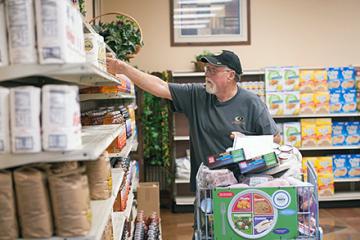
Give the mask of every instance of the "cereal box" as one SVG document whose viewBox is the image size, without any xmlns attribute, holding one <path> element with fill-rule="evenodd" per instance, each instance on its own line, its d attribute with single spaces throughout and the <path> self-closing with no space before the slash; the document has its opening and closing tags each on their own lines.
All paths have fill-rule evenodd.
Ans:
<svg viewBox="0 0 360 240">
<path fill-rule="evenodd" d="M 283 91 L 284 79 L 284 73 L 282 69 L 280 68 L 266 68 L 265 71 L 265 77 L 266 87 L 266 91 L 271 92 Z"/>
<path fill-rule="evenodd" d="M 351 178 L 355 178 L 360 177 L 360 154 L 352 154 L 347 156 L 348 166 L 348 176 Z"/>
<path fill-rule="evenodd" d="M 360 90 L 360 67 L 356 67 L 356 89 L 359 90 Z"/>
<path fill-rule="evenodd" d="M 294 92 L 284 92 L 284 115 L 298 115 L 300 111 L 300 92 L 296 91 L 292 91 Z"/>
<path fill-rule="evenodd" d="M 334 91 L 330 91 L 330 113 L 340 113 L 342 112 L 343 104 L 342 92 L 340 90 L 336 90 Z"/>
<path fill-rule="evenodd" d="M 316 92 L 314 95 L 315 113 L 320 114 L 325 114 L 330 112 L 330 96 L 329 92 Z"/>
<path fill-rule="evenodd" d="M 284 85 L 283 90 L 286 91 L 298 91 L 300 88 L 299 73 L 299 69 L 295 67 L 285 67 L 283 68 L 284 74 Z"/>
<path fill-rule="evenodd" d="M 315 119 L 301 119 L 301 128 L 302 146 L 305 147 L 312 147 L 316 146 L 316 124 Z"/>
<path fill-rule="evenodd" d="M 305 70 L 301 69 L 299 72 L 300 90 L 302 92 L 312 92 L 315 90 L 314 79 L 314 71 L 312 70 Z"/>
<path fill-rule="evenodd" d="M 347 178 L 348 176 L 348 164 L 347 155 L 341 155 L 335 154 L 337 155 L 333 155 L 333 172 L 335 179 L 340 178 Z"/>
<path fill-rule="evenodd" d="M 333 122 L 332 125 L 332 140 L 333 146 L 342 146 L 346 145 L 345 140 L 347 136 L 347 131 L 345 127 L 345 122 Z"/>
<path fill-rule="evenodd" d="M 314 114 L 315 112 L 314 94 L 312 93 L 301 93 L 300 96 L 300 114 Z"/>
<path fill-rule="evenodd" d="M 334 177 L 332 173 L 319 173 L 318 176 L 318 188 L 319 196 L 332 196 L 334 193 Z"/>
<path fill-rule="evenodd" d="M 351 89 L 355 89 L 355 85 L 356 75 L 355 68 L 353 67 L 346 67 L 342 68 L 342 80 L 341 85 L 342 89 L 346 90 Z"/>
<path fill-rule="evenodd" d="M 360 89 L 358 90 L 357 91 L 357 111 L 360 112 Z"/>
<path fill-rule="evenodd" d="M 327 156 L 323 157 L 317 157 L 315 163 L 315 167 L 318 173 L 333 173 L 333 161 L 332 156 Z"/>
<path fill-rule="evenodd" d="M 331 146 L 332 144 L 332 122 L 331 118 L 318 118 L 320 119 L 316 119 L 316 140 L 317 146 Z"/>
<path fill-rule="evenodd" d="M 356 103 L 357 105 L 356 98 L 356 90 L 352 89 L 353 90 L 346 90 L 342 91 L 342 98 L 343 103 L 342 108 L 342 112 L 346 113 L 355 112 L 356 112 Z"/>
<path fill-rule="evenodd" d="M 355 146 L 360 144 L 360 136 L 359 134 L 360 122 L 346 122 L 345 125 L 346 132 L 345 143 L 346 145 L 350 145 Z"/>
<path fill-rule="evenodd" d="M 272 116 L 273 115 L 283 115 L 284 113 L 284 108 L 283 93 L 279 92 L 268 92 L 266 96 L 266 99 L 267 105 Z"/>
<path fill-rule="evenodd" d="M 288 122 L 290 123 L 285 123 L 283 124 L 284 128 L 284 144 L 293 146 L 298 148 L 299 147 L 301 146 L 301 130 L 300 123 L 298 122 Z"/>
<path fill-rule="evenodd" d="M 323 69 L 319 69 L 314 71 L 314 81 L 315 89 L 313 90 L 321 92 L 322 91 L 328 91 L 327 75 L 327 71 Z"/>
<path fill-rule="evenodd" d="M 341 88 L 342 75 L 342 71 L 341 68 L 329 68 L 327 69 L 328 79 L 328 86 L 329 90 L 340 90 Z"/>
</svg>

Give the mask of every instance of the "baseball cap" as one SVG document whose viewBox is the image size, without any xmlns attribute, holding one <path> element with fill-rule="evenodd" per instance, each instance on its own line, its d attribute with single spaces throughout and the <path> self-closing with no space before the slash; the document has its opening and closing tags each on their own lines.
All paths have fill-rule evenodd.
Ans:
<svg viewBox="0 0 360 240">
<path fill-rule="evenodd" d="M 226 66 L 231 69 L 235 71 L 238 74 L 242 74 L 242 69 L 239 57 L 233 52 L 231 51 L 226 50 L 222 50 L 222 53 L 218 55 L 208 55 L 201 58 L 201 61 L 205 63 L 208 63 L 219 66 Z"/>
</svg>

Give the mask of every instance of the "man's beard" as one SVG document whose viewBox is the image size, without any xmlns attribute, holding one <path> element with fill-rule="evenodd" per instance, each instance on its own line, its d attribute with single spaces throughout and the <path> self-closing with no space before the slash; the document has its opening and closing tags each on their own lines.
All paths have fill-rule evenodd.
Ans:
<svg viewBox="0 0 360 240">
<path fill-rule="evenodd" d="M 210 94 L 214 94 L 218 91 L 217 90 L 216 86 L 213 81 L 207 79 L 205 82 L 205 84 L 206 92 Z"/>
</svg>

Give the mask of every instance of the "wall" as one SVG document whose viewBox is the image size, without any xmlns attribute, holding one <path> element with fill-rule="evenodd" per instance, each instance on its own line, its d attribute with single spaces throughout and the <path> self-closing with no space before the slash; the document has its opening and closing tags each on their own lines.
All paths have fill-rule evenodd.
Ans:
<svg viewBox="0 0 360 240">
<path fill-rule="evenodd" d="M 130 62 L 144 70 L 149 71 L 172 70 L 176 71 L 193 70 L 191 62 L 195 55 L 206 49 L 215 52 L 225 48 L 235 51 L 240 57 L 245 70 L 262 68 L 262 67 L 279 65 L 322 66 L 335 65 L 339 66 L 353 64 L 360 65 L 360 0 L 304 0 L 300 1 L 288 0 L 251 0 L 251 45 L 247 46 L 192 47 L 170 47 L 170 0 L 103 0 L 102 12 L 119 11 L 129 14 L 138 20 L 144 32 L 144 46 L 136 58 Z"/>
</svg>

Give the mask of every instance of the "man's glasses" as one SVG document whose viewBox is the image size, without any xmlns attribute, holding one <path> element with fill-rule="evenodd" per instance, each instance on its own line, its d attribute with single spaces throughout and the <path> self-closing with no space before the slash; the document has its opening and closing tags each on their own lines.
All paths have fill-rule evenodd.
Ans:
<svg viewBox="0 0 360 240">
<path fill-rule="evenodd" d="M 217 67 L 205 66 L 205 74 L 211 75 L 215 75 L 220 72 L 224 72 L 233 71 L 225 67 Z"/>
</svg>

